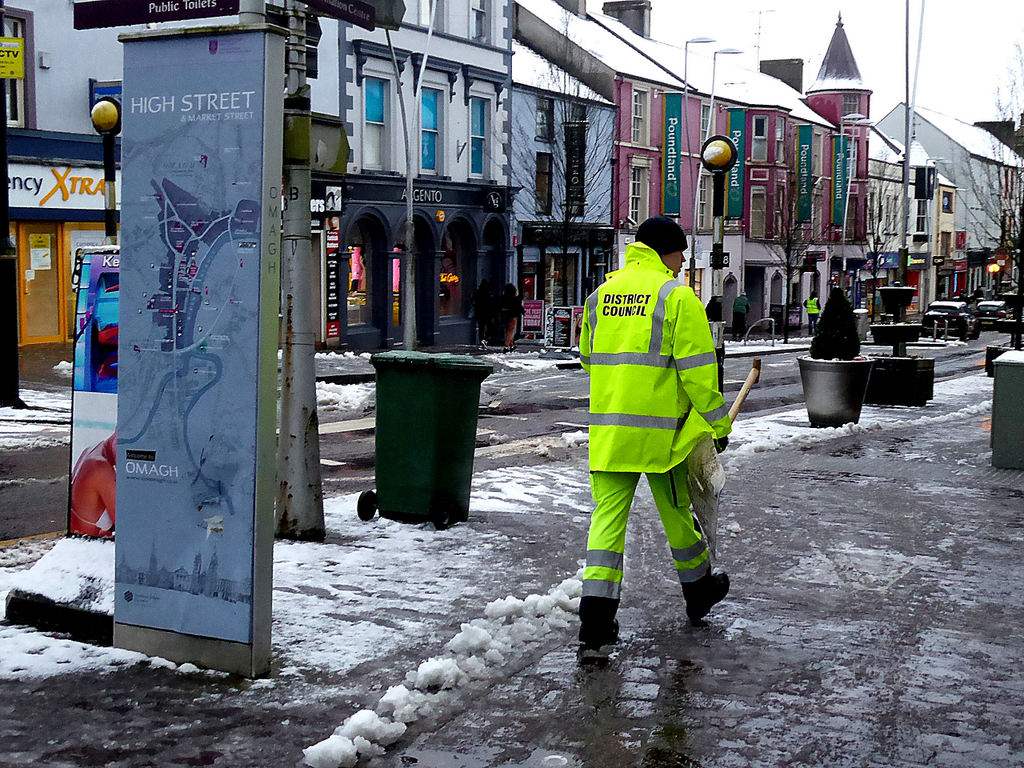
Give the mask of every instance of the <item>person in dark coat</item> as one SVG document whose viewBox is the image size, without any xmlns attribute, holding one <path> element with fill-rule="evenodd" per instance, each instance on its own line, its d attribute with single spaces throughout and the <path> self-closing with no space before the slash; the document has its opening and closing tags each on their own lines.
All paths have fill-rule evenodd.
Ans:
<svg viewBox="0 0 1024 768">
<path fill-rule="evenodd" d="M 497 307 L 493 290 L 488 280 L 484 278 L 472 296 L 471 303 L 478 329 L 479 341 L 481 348 L 487 348 L 487 340 L 493 320 L 494 322 Z"/>
<path fill-rule="evenodd" d="M 750 303 L 748 298 L 744 292 L 735 298 L 733 305 L 732 338 L 733 341 L 740 340 L 745 337 L 747 326 L 746 318 L 749 311 Z"/>
<path fill-rule="evenodd" d="M 525 312 L 522 300 L 515 285 L 510 283 L 506 285 L 499 303 L 501 320 L 505 329 L 504 351 L 509 352 L 515 349 L 515 337 L 518 320 Z"/>
</svg>

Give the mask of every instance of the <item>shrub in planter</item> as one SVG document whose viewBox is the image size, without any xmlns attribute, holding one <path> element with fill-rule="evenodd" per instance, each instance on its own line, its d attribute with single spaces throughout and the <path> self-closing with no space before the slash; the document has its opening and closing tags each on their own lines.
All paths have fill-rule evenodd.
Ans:
<svg viewBox="0 0 1024 768">
<path fill-rule="evenodd" d="M 810 355 L 798 359 L 809 420 L 812 426 L 833 427 L 852 422 L 858 422 L 872 366 L 871 359 L 859 357 L 860 339 L 852 306 L 841 289 L 834 288 L 821 314 L 811 346 Z"/>
</svg>

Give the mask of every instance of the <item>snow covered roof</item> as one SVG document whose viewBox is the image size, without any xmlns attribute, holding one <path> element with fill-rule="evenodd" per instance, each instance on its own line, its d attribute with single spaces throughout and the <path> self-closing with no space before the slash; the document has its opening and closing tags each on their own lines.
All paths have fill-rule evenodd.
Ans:
<svg viewBox="0 0 1024 768">
<path fill-rule="evenodd" d="M 872 125 L 872 132 L 869 143 L 869 159 L 898 166 L 903 163 L 904 146 L 902 142 L 883 133 Z M 911 167 L 934 165 L 942 161 L 931 156 L 920 142 L 913 140 L 911 144 L 910 161 Z M 936 171 L 938 183 L 945 186 L 957 186 L 951 180 L 940 172 Z"/>
<path fill-rule="evenodd" d="M 677 89 L 683 85 L 675 77 L 588 17 L 581 17 L 571 13 L 554 0 L 516 0 L 517 5 L 529 12 L 596 58 L 611 70 L 631 77 Z"/>
<path fill-rule="evenodd" d="M 564 98 L 569 97 L 586 99 L 611 106 L 612 103 L 546 58 L 517 41 L 513 41 L 512 76 L 513 84 L 526 86 L 549 92 Z"/>
<path fill-rule="evenodd" d="M 997 139 L 987 130 L 933 110 L 916 106 L 915 111 L 918 120 L 925 120 L 973 155 L 1007 165 L 1022 165 L 1022 159 L 1008 147 Z M 905 105 L 901 104 L 894 108 L 902 113 Z"/>
<path fill-rule="evenodd" d="M 823 91 L 850 90 L 867 90 L 864 84 L 843 26 L 840 14 L 832 39 L 823 60 L 816 81 L 807 89 L 808 93 Z"/>
<path fill-rule="evenodd" d="M 688 60 L 684 62 L 684 49 L 668 43 L 638 35 L 618 20 L 598 13 L 589 13 L 595 23 L 626 43 L 633 49 L 654 60 L 677 80 L 682 82 L 685 68 L 691 90 L 706 95 L 711 93 L 713 67 L 715 69 L 715 99 L 744 105 L 777 108 L 787 111 L 793 117 L 803 121 L 833 128 L 831 123 L 808 107 L 804 102 L 800 93 L 775 77 L 737 65 L 734 61 L 738 56 L 720 55 L 716 64 L 712 55 L 690 50 Z"/>
</svg>

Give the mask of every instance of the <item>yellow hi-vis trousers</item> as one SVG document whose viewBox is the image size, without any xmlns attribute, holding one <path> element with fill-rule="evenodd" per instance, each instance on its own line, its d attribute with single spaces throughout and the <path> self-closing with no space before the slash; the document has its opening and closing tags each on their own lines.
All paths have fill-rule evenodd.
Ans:
<svg viewBox="0 0 1024 768">
<path fill-rule="evenodd" d="M 594 471 L 590 473 L 592 493 L 596 506 L 592 516 L 588 538 L 586 566 L 584 573 L 583 596 L 607 598 L 616 600 L 620 598 L 626 529 L 630 509 L 641 473 Z M 710 572 L 710 555 L 703 537 L 690 512 L 687 467 L 685 461 L 667 473 L 645 473 L 668 540 L 680 584 L 690 584 Z"/>
</svg>

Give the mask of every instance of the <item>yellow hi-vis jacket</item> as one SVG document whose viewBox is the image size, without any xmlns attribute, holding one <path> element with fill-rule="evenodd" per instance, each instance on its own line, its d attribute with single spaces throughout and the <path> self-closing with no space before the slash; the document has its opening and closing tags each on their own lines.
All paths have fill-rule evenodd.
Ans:
<svg viewBox="0 0 1024 768">
<path fill-rule="evenodd" d="M 624 268 L 608 274 L 606 281 L 586 300 L 580 343 L 581 362 L 591 378 L 590 395 L 589 462 L 591 471 L 665 473 L 682 462 L 706 433 L 720 438 L 732 431 L 728 411 L 718 387 L 718 372 L 713 340 L 705 311 L 692 289 L 677 281 L 655 251 L 640 242 L 626 247 Z"/>
</svg>

